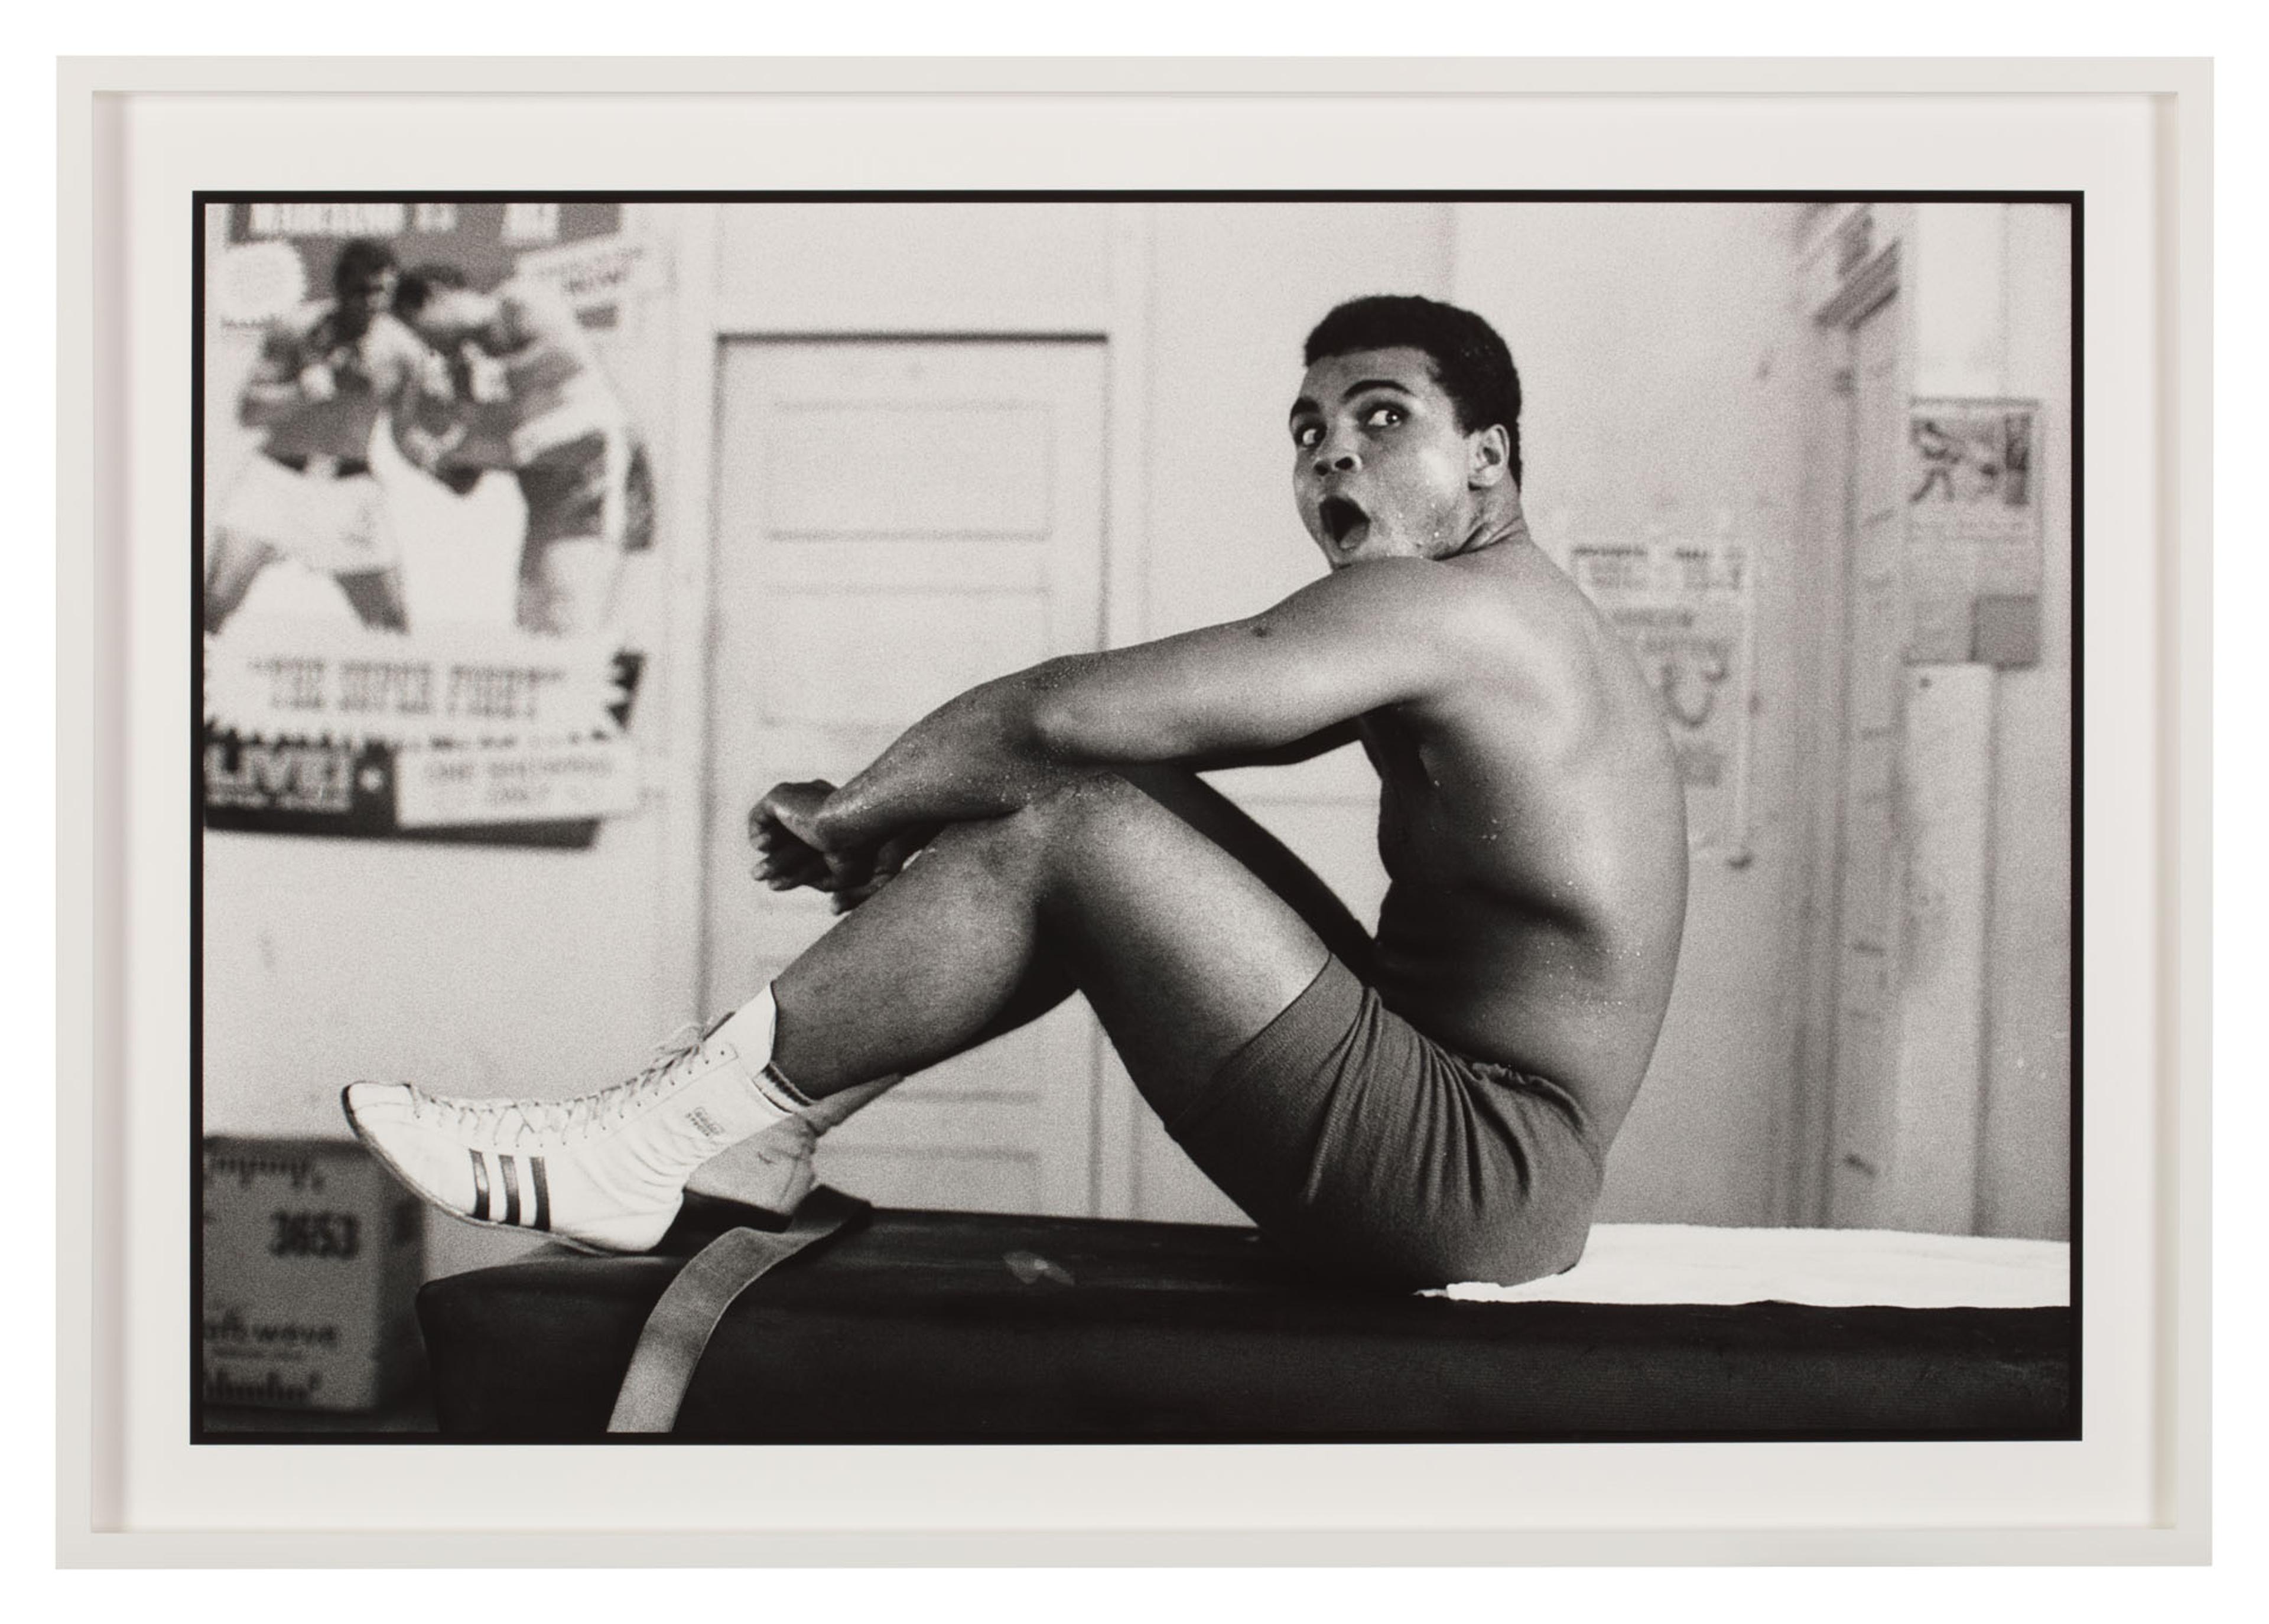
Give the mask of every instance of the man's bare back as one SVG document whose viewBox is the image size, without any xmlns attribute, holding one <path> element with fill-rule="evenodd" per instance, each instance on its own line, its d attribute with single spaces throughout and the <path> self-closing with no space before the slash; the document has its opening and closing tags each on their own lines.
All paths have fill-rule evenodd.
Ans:
<svg viewBox="0 0 2269 1624">
<path fill-rule="evenodd" d="M 1452 1048 L 1553 1077 L 1576 1091 L 1606 1133 L 1618 1126 L 1643 1075 L 1669 995 L 1684 912 L 1686 846 L 1682 790 L 1653 696 L 1612 631 L 1566 577 L 1523 535 L 1438 564 L 1486 609 L 1481 637 L 1498 643 L 1495 659 L 1475 658 L 1471 682 L 1431 702 L 1372 712 L 1359 723 L 1364 746 L 1382 781 L 1378 848 L 1391 882 L 1377 932 L 1373 978 L 1387 1005 Z"/>
</svg>

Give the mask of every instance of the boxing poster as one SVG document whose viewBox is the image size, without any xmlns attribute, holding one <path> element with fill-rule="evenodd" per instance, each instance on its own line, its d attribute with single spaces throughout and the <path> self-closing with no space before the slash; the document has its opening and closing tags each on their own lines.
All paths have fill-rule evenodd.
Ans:
<svg viewBox="0 0 2269 1624">
<path fill-rule="evenodd" d="M 1686 787 L 1689 844 L 1693 850 L 1741 850 L 1747 843 L 1747 779 L 1753 660 L 1753 580 L 1747 550 L 1736 543 L 1639 543 L 1577 546 L 1569 563 L 1573 579 L 1626 639 L 1659 702 Z"/>
<path fill-rule="evenodd" d="M 2007 668 L 2038 662 L 2043 568 L 2040 491 L 2035 457 L 2038 406 L 2029 401 L 1917 399 L 1910 412 L 1905 495 L 1908 624 L 1904 652 L 1909 663 L 1983 662 Z"/>
<path fill-rule="evenodd" d="M 652 463 L 625 380 L 654 364 L 646 305 L 665 287 L 660 258 L 613 202 L 358 200 L 241 202 L 206 214 L 201 527 L 203 711 L 201 768 L 207 827 L 262 832 L 580 846 L 641 800 L 633 714 L 646 656 L 632 627 L 636 556 L 652 546 L 654 520 Z"/>
</svg>

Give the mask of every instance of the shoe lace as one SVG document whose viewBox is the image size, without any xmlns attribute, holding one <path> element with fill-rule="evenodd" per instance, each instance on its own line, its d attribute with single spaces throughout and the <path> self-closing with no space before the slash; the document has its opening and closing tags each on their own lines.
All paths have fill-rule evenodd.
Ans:
<svg viewBox="0 0 2269 1624">
<path fill-rule="evenodd" d="M 412 1115 L 432 1113 L 461 1132 L 524 1144 L 532 1140 L 587 1137 L 595 1130 L 625 1121 L 671 1087 L 676 1072 L 699 1052 L 707 1030 L 697 1023 L 689 1023 L 660 1045 L 640 1071 L 629 1080 L 597 1092 L 565 1099 L 462 1100 L 411 1091 Z"/>
</svg>

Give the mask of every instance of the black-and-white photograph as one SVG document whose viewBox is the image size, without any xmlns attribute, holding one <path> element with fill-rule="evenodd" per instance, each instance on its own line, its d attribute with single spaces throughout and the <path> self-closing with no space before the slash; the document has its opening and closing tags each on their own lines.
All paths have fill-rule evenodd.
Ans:
<svg viewBox="0 0 2269 1624">
<path fill-rule="evenodd" d="M 197 1441 L 1257 1443 L 2074 1438 L 2079 1436 L 2074 873 L 2078 198 L 2071 195 L 403 195 L 203 194 L 197 202 L 195 1000 L 194 1429 Z"/>
</svg>

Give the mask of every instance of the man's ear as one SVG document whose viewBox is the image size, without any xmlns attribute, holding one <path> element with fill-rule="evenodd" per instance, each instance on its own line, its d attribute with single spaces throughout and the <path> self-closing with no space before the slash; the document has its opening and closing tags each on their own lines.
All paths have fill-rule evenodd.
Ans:
<svg viewBox="0 0 2269 1624">
<path fill-rule="evenodd" d="M 1510 435 L 1503 424 L 1495 424 L 1467 436 L 1468 454 L 1467 484 L 1470 489 L 1487 489 L 1502 483 L 1509 474 Z"/>
</svg>

